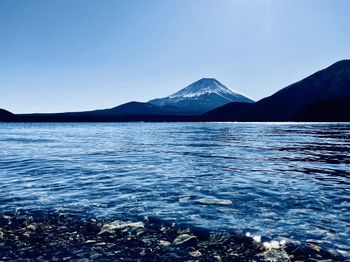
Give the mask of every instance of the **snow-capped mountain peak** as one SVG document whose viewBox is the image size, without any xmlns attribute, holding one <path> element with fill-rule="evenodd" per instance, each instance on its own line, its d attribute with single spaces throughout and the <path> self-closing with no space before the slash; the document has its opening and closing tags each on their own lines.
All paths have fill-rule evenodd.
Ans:
<svg viewBox="0 0 350 262">
<path fill-rule="evenodd" d="M 228 95 L 235 95 L 235 93 L 227 87 L 225 86 L 217 80 L 213 78 L 202 78 L 181 90 L 169 96 L 169 98 L 179 98 L 177 99 L 186 98 L 192 98 L 200 96 L 207 94 L 216 94 L 224 97 Z"/>
<path fill-rule="evenodd" d="M 151 103 L 158 106 L 173 106 L 183 110 L 187 113 L 196 113 L 200 114 L 213 109 L 219 106 L 232 102 L 254 102 L 240 94 L 234 92 L 214 78 L 202 78 L 177 92 L 170 95 L 164 98 L 156 99 L 149 101 Z"/>
</svg>

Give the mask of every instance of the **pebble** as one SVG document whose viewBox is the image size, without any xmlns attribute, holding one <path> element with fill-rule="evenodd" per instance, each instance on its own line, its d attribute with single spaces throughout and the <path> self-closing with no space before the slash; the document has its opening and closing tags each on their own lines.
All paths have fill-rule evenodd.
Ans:
<svg viewBox="0 0 350 262">
<path fill-rule="evenodd" d="M 159 243 L 159 245 L 164 246 L 170 246 L 171 244 L 171 242 L 164 240 L 160 240 Z"/>
<path fill-rule="evenodd" d="M 31 223 L 33 224 L 28 225 L 27 228 L 28 229 L 33 230 L 31 231 L 35 231 L 37 228 L 38 227 L 37 224 Z"/>
<path fill-rule="evenodd" d="M 88 240 L 84 242 L 88 244 L 89 243 L 96 243 L 98 241 L 94 240 Z"/>
<path fill-rule="evenodd" d="M 196 250 L 197 251 L 193 251 L 189 253 L 192 257 L 201 257 L 202 255 L 202 253 L 200 251 Z"/>
<path fill-rule="evenodd" d="M 100 243 L 95 243 L 95 246 L 104 246 L 107 244 L 104 242 L 98 242 Z"/>
</svg>

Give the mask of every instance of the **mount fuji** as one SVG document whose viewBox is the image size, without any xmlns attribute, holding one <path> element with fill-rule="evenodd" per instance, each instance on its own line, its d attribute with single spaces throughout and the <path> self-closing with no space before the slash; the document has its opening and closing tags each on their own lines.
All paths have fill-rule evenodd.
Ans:
<svg viewBox="0 0 350 262">
<path fill-rule="evenodd" d="M 202 78 L 177 92 L 169 96 L 162 98 L 151 100 L 148 103 L 161 107 L 171 106 L 177 108 L 186 114 L 201 114 L 207 112 L 216 108 L 232 102 L 238 102 L 253 103 L 254 101 L 240 94 L 234 92 L 214 78 Z"/>
<path fill-rule="evenodd" d="M 241 102 L 252 103 L 253 101 L 246 97 L 234 92 L 222 84 L 218 80 L 211 78 L 204 78 L 195 82 L 183 89 L 167 97 L 159 99 L 155 99 L 148 102 L 137 102 L 135 101 L 123 104 L 112 108 L 80 112 L 51 113 L 47 114 L 24 114 L 16 115 L 17 121 L 41 121 L 45 122 L 54 121 L 58 122 L 65 121 L 69 122 L 104 121 L 185 121 L 197 119 L 202 114 L 209 111 L 232 102 Z M 0 110 L 0 122 L 2 119 L 10 119 L 9 113 L 2 117 Z"/>
</svg>

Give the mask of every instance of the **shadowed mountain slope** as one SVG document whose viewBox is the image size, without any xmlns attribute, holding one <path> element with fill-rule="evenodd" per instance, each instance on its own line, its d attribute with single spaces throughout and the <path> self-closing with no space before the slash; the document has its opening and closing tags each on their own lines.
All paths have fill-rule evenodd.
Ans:
<svg viewBox="0 0 350 262">
<path fill-rule="evenodd" d="M 204 115 L 203 119 L 209 120 L 232 121 L 290 121 L 306 119 L 309 121 L 318 121 L 315 119 L 324 119 L 324 121 L 330 121 L 337 118 L 337 114 L 342 114 L 342 119 L 350 119 L 346 109 L 346 104 L 350 105 L 350 60 L 343 60 L 334 64 L 327 68 L 317 72 L 308 77 L 285 88 L 270 96 L 250 105 L 232 103 L 216 109 Z M 331 105 L 336 106 L 337 110 L 333 110 Z M 337 106 L 338 104 L 344 106 Z"/>
<path fill-rule="evenodd" d="M 12 113 L 6 110 L 2 109 L 0 109 L 0 121 L 6 121 L 11 120 L 15 118 L 15 115 Z"/>
</svg>

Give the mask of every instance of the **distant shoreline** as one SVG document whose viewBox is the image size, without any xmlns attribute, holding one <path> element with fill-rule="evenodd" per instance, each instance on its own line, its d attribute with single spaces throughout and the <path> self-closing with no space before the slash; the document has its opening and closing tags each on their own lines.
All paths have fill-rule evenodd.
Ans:
<svg viewBox="0 0 350 262">
<path fill-rule="evenodd" d="M 166 98 L 152 100 L 148 102 L 138 102 L 134 101 L 117 106 L 113 108 L 81 112 L 21 114 L 15 114 L 0 108 L 0 121 L 19 122 L 210 122 L 214 121 L 225 122 L 289 122 L 350 122 L 350 60 L 342 60 L 299 81 L 284 88 L 272 95 L 255 102 L 242 97 L 237 101 L 225 97 L 226 92 L 233 96 L 238 95 L 234 93 L 215 79 L 202 79 Z"/>
</svg>

